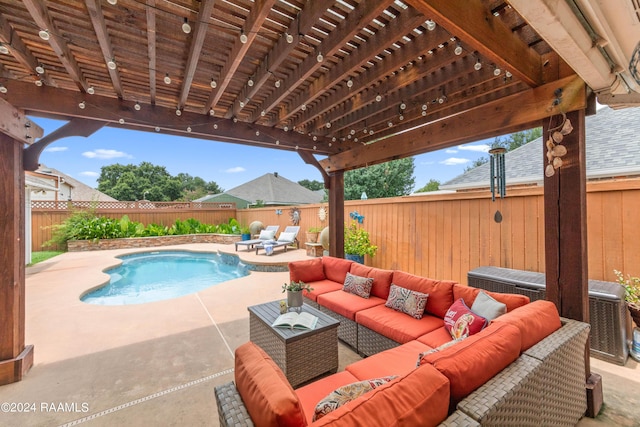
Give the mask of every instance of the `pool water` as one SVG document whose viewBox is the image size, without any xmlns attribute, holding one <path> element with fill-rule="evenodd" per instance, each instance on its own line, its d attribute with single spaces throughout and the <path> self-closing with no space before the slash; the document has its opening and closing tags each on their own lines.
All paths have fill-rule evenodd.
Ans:
<svg viewBox="0 0 640 427">
<path fill-rule="evenodd" d="M 221 262 L 219 254 L 213 253 L 198 253 L 183 251 L 156 251 L 118 257 L 124 261 L 121 265 L 105 272 L 111 275 L 111 281 L 106 285 L 81 297 L 82 302 L 101 305 L 120 305 L 137 304 L 170 299 L 197 292 L 219 283 L 248 275 L 248 269 L 242 264 L 231 265 Z"/>
</svg>

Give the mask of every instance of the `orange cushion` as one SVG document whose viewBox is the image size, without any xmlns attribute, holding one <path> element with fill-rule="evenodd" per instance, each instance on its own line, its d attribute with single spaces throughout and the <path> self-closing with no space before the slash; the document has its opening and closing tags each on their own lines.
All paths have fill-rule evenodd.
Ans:
<svg viewBox="0 0 640 427">
<path fill-rule="evenodd" d="M 430 294 L 424 311 L 435 315 L 443 319 L 449 308 L 454 303 L 453 288 L 455 282 L 449 281 L 440 281 L 422 277 L 399 271 L 395 271 L 393 277 L 393 283 L 402 287 L 428 294 Z"/>
<path fill-rule="evenodd" d="M 322 260 L 321 258 L 313 258 L 315 259 L 291 262 L 288 264 L 290 275 L 290 281 L 301 281 L 307 283 L 326 279 L 324 272 Z"/>
<path fill-rule="evenodd" d="M 306 426 L 307 424 L 300 401 L 282 371 L 264 351 L 252 342 L 248 342 L 237 348 L 235 354 L 235 383 L 250 416 L 256 425 L 273 427 L 282 426 Z"/>
<path fill-rule="evenodd" d="M 416 364 L 419 354 L 432 348 L 416 340 L 412 340 L 400 346 L 376 354 L 351 364 L 346 367 L 347 371 L 360 380 L 372 378 L 384 377 L 392 375 L 405 375 L 416 368 Z"/>
<path fill-rule="evenodd" d="M 340 290 L 332 292 L 326 293 L 318 296 L 317 301 L 319 304 L 351 320 L 355 320 L 355 313 L 378 305 L 384 304 L 386 300 L 372 296 L 369 298 L 365 298 Z"/>
<path fill-rule="evenodd" d="M 430 366 L 426 365 L 413 370 L 406 375 L 367 393 L 355 400 L 346 404 L 315 422 L 312 426 L 417 426 L 426 427 L 435 426 L 444 421 L 447 415 L 447 406 L 449 399 L 449 386 L 447 378 Z"/>
<path fill-rule="evenodd" d="M 323 266 L 324 272 L 325 277 L 330 280 L 341 283 L 344 283 L 346 273 L 350 271 L 351 265 L 353 262 L 345 259 L 327 256 L 321 257 Z"/>
<path fill-rule="evenodd" d="M 543 300 L 537 300 L 533 302 L 502 315 L 492 321 L 499 324 L 505 323 L 515 325 L 520 331 L 522 335 L 522 343 L 521 352 L 525 351 L 561 327 L 561 321 L 555 304 L 549 301 Z"/>
<path fill-rule="evenodd" d="M 333 292 L 338 290 L 342 290 L 343 284 L 339 283 L 327 279 L 313 282 L 309 283 L 314 290 L 308 292 L 304 292 L 303 296 L 312 300 L 317 301 L 318 296 L 329 292 Z"/>
<path fill-rule="evenodd" d="M 495 299 L 497 301 L 506 304 L 508 312 L 527 304 L 531 301 L 528 296 L 517 294 L 501 293 L 482 290 L 488 295 Z M 467 306 L 471 307 L 481 289 L 466 286 L 459 284 L 454 284 L 453 291 L 455 300 L 462 298 Z"/>
<path fill-rule="evenodd" d="M 521 344 L 521 336 L 520 331 L 517 327 L 506 324 L 491 325 L 480 332 L 461 341 L 456 344 L 441 351 L 424 356 L 422 360 L 422 364 L 428 363 L 434 366 L 449 379 L 451 396 L 450 411 L 455 410 L 456 404 L 474 391 L 519 357 Z"/>
<path fill-rule="evenodd" d="M 363 277 L 373 278 L 374 280 L 371 294 L 380 298 L 387 299 L 394 272 L 391 270 L 386 270 L 372 267 L 368 267 L 358 263 L 353 263 L 350 272 L 355 275 Z"/>
<path fill-rule="evenodd" d="M 301 404 L 308 423 L 311 424 L 316 405 L 321 400 L 334 390 L 344 385 L 359 381 L 360 380 L 347 371 L 343 371 L 323 378 L 295 390 Z"/>
<path fill-rule="evenodd" d="M 428 333 L 417 338 L 418 341 L 427 345 L 431 347 L 436 348 L 452 340 L 452 336 L 451 335 L 444 326 Z"/>
<path fill-rule="evenodd" d="M 408 315 L 381 305 L 356 312 L 356 322 L 378 333 L 399 343 L 405 343 L 438 328 L 443 326 L 443 320 L 432 315 L 426 314 L 420 319 L 416 319 Z"/>
</svg>

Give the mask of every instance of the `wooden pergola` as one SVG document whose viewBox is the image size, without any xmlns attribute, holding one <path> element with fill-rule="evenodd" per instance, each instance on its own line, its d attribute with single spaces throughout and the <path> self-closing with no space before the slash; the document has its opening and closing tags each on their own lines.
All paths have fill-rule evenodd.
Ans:
<svg viewBox="0 0 640 427">
<path fill-rule="evenodd" d="M 330 195 L 331 255 L 343 256 L 344 202 L 344 171 L 542 125 L 545 133 L 566 113 L 575 129 L 563 140 L 569 152 L 555 175 L 545 180 L 546 262 L 547 292 L 563 316 L 588 321 L 585 197 L 584 116 L 595 111 L 595 100 L 618 107 L 639 103 L 637 58 L 624 35 L 631 29 L 619 24 L 626 12 L 622 1 L 613 1 L 604 12 L 595 0 L 387 0 L 381 1 L 341 0 L 0 0 L 0 247 L 0 384 L 19 381 L 33 363 L 33 346 L 25 346 L 24 197 L 24 171 L 37 169 L 40 153 L 49 143 L 68 136 L 88 136 L 105 126 L 294 151 L 320 171 Z M 68 123 L 47 136 L 28 119 L 29 115 L 63 119 Z M 546 152 L 540 152 L 540 169 L 547 164 Z"/>
</svg>

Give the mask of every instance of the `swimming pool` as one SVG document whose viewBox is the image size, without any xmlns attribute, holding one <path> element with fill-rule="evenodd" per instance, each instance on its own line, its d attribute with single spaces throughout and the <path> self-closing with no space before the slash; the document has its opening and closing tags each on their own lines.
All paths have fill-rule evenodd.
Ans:
<svg viewBox="0 0 640 427">
<path fill-rule="evenodd" d="M 123 260 L 121 266 L 104 271 L 112 277 L 107 285 L 81 296 L 81 300 L 86 303 L 101 305 L 119 305 L 138 304 L 169 299 L 197 292 L 219 283 L 248 275 L 248 268 L 238 261 L 235 265 L 221 262 L 221 257 L 216 253 L 200 253 L 184 251 L 155 251 L 117 257 Z"/>
</svg>

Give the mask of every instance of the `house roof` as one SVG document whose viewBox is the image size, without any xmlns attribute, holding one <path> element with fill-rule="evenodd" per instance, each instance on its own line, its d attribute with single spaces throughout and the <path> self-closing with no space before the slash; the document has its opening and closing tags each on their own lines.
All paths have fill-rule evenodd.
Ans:
<svg viewBox="0 0 640 427">
<path fill-rule="evenodd" d="M 27 172 L 25 175 L 25 187 L 31 191 L 42 191 L 40 190 L 49 191 L 58 191 L 53 185 L 52 187 L 50 180 L 37 177 L 32 175 L 31 173 Z"/>
<path fill-rule="evenodd" d="M 90 187 L 68 175 L 56 169 L 47 166 L 42 163 L 36 172 L 42 176 L 48 176 L 52 179 L 57 179 L 58 176 L 64 180 L 64 182 L 73 188 L 72 193 L 72 199 L 79 201 L 118 201 L 118 200 Z"/>
<path fill-rule="evenodd" d="M 640 107 L 615 110 L 605 106 L 594 115 L 586 117 L 586 153 L 587 179 L 596 179 L 640 175 Z M 543 162 L 543 136 L 505 154 L 506 174 L 506 185 L 542 183 L 544 167 Z M 460 175 L 439 187 L 445 190 L 456 190 L 476 188 L 485 188 L 489 186 L 490 166 L 486 163 Z"/>
<path fill-rule="evenodd" d="M 255 203 L 259 200 L 263 201 L 265 205 L 289 205 L 318 203 L 322 201 L 323 195 L 319 194 L 283 177 L 277 173 L 268 173 L 253 180 L 229 190 L 222 194 L 228 194 L 251 203 Z M 209 196 L 204 202 L 219 195 Z"/>
</svg>

